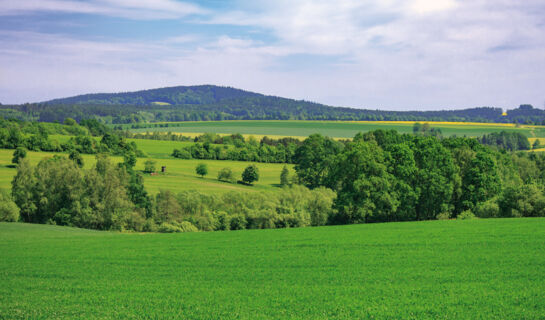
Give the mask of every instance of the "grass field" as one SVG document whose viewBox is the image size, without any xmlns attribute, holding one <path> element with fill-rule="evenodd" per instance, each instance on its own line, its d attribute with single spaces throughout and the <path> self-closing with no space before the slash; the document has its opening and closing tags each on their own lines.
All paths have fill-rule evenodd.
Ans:
<svg viewBox="0 0 545 320">
<path fill-rule="evenodd" d="M 136 169 L 143 170 L 145 161 L 149 159 L 155 160 L 158 171 L 161 166 L 166 166 L 166 173 L 154 176 L 144 175 L 145 186 L 148 192 L 155 195 L 161 188 L 175 192 L 187 190 L 196 190 L 211 193 L 225 192 L 234 190 L 251 192 L 264 191 L 278 191 L 277 185 L 280 179 L 280 174 L 284 164 L 277 164 L 255 163 L 259 169 L 260 175 L 259 181 L 250 186 L 221 182 L 216 179 L 219 171 L 223 168 L 227 167 L 231 168 L 235 176 L 240 179 L 241 174 L 245 167 L 251 164 L 250 162 L 225 161 L 213 160 L 185 160 L 170 158 L 138 158 Z M 17 170 L 11 165 L 13 150 L 0 149 L 0 188 L 7 189 L 11 188 L 11 181 Z M 32 164 L 36 164 L 45 157 L 51 157 L 56 153 L 38 152 L 32 152 L 28 151 L 27 157 Z M 195 168 L 200 163 L 208 164 L 209 174 L 204 178 L 198 177 L 195 173 Z M 95 161 L 95 155 L 83 155 L 85 168 L 91 168 Z M 181 144 L 182 142 L 139 140 L 145 143 L 152 142 L 160 142 L 161 147 L 165 147 L 162 142 L 174 144 Z M 122 161 L 121 157 L 111 157 L 114 162 Z M 292 164 L 287 167 L 292 168 Z"/>
<path fill-rule="evenodd" d="M 130 142 L 135 142 L 140 150 L 144 151 L 146 155 L 155 158 L 161 158 L 159 159 L 169 158 L 172 153 L 174 149 L 180 149 L 186 146 L 193 144 L 193 142 L 179 141 L 165 141 L 159 140 L 137 139 L 126 139 Z M 62 135 L 50 135 L 50 138 L 59 142 L 60 143 L 64 143 L 74 136 Z M 97 140 L 101 140 L 101 137 L 93 137 Z"/>
<path fill-rule="evenodd" d="M 102 232 L 43 225 L 0 223 L 0 318 L 11 319 L 96 319 L 128 318 L 135 319 L 303 319 L 541 319 L 545 318 L 545 218 L 415 222 L 293 229 L 257 230 L 178 234 L 129 234 Z"/>
<path fill-rule="evenodd" d="M 412 133 L 413 122 L 362 122 L 318 121 L 265 121 L 250 120 L 246 121 L 217 121 L 195 122 L 177 122 L 178 127 L 130 129 L 134 132 L 150 132 L 154 131 L 186 133 L 190 135 L 207 132 L 227 134 L 236 133 L 264 136 L 263 135 L 304 137 L 314 133 L 320 133 L 331 137 L 342 138 L 352 138 L 357 132 L 381 129 L 389 130 L 393 129 L 403 133 Z M 517 127 L 513 124 L 469 123 L 429 122 L 432 127 L 440 128 L 445 136 L 453 135 L 474 137 L 498 131 L 518 131 L 529 137 L 545 137 L 545 126 L 525 126 Z"/>
</svg>

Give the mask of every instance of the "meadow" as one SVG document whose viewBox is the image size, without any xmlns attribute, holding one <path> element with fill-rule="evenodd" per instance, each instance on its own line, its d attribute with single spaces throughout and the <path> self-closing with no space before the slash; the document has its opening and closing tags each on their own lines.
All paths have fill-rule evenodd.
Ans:
<svg viewBox="0 0 545 320">
<path fill-rule="evenodd" d="M 316 133 L 336 138 L 352 138 L 356 133 L 380 129 L 389 130 L 396 130 L 401 133 L 412 133 L 414 122 L 358 121 L 287 121 L 243 120 L 239 121 L 213 121 L 169 123 L 169 127 L 130 129 L 130 124 L 123 127 L 133 132 L 176 132 L 192 136 L 198 133 L 208 133 L 229 134 L 236 133 L 261 136 L 265 135 L 279 137 L 284 136 L 305 137 L 311 134 Z M 528 126 L 524 125 L 518 126 L 514 124 L 488 123 L 439 122 L 428 122 L 432 127 L 441 129 L 444 136 L 461 136 L 476 137 L 493 132 L 506 131 L 514 131 L 523 133 L 528 137 L 545 137 L 545 126 Z M 157 123 L 162 126 L 168 123 Z"/>
<path fill-rule="evenodd" d="M 159 172 L 162 166 L 166 166 L 166 173 L 153 176 L 144 173 L 144 184 L 148 192 L 152 194 L 158 193 L 160 189 L 170 190 L 174 192 L 189 190 L 195 190 L 212 193 L 234 191 L 238 190 L 251 192 L 264 191 L 277 191 L 280 180 L 280 174 L 284 164 L 254 163 L 259 169 L 260 179 L 251 186 L 217 181 L 217 174 L 223 168 L 227 167 L 232 169 L 234 176 L 240 179 L 242 171 L 252 163 L 248 162 L 209 160 L 184 160 L 172 158 L 161 157 L 138 158 L 135 170 L 143 170 L 145 162 L 150 159 L 156 161 L 156 167 Z M 0 149 L 0 188 L 11 189 L 11 181 L 16 173 L 15 167 L 11 165 L 13 150 Z M 185 142 L 158 141 L 147 140 L 137 140 L 143 143 L 138 146 L 152 145 L 153 149 L 141 148 L 149 155 L 161 155 L 162 150 L 171 150 L 172 145 L 182 144 Z M 28 151 L 27 156 L 31 164 L 35 165 L 45 157 L 50 157 L 56 154 L 67 156 L 66 153 L 34 152 Z M 195 174 L 195 167 L 200 163 L 207 163 L 209 174 L 203 178 Z M 90 169 L 95 164 L 95 156 L 83 154 L 85 168 Z M 111 157 L 113 162 L 122 162 L 122 157 Z M 291 169 L 294 165 L 286 165 Z"/>
<path fill-rule="evenodd" d="M 545 290 L 545 218 L 527 218 L 521 219 L 457 220 L 319 227 L 313 228 L 162 234 L 114 233 L 45 225 L 0 223 L 0 317 L 9 319 L 42 318 L 68 319 L 130 318 L 164 319 L 175 318 L 208 319 L 333 319 L 362 318 L 385 319 L 543 319 L 545 315 L 543 299 Z"/>
</svg>

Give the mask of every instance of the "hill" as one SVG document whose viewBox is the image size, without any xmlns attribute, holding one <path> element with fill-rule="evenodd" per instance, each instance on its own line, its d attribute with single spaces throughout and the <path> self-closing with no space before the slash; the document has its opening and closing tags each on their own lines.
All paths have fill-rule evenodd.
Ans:
<svg viewBox="0 0 545 320">
<path fill-rule="evenodd" d="M 545 218 L 524 219 L 437 221 L 289 229 L 189 233 L 177 234 L 149 234 L 102 232 L 47 225 L 0 223 L 0 284 L 0 318 L 104 319 L 108 318 L 263 319 L 438 319 L 541 319 L 545 314 L 543 301 L 545 262 L 543 247 L 545 240 Z"/>
<path fill-rule="evenodd" d="M 104 93 L 88 94 L 31 104 L 6 106 L 0 106 L 0 116 L 11 117 L 49 122 L 62 121 L 68 116 L 77 120 L 93 117 L 101 118 L 109 124 L 169 121 L 248 120 L 328 120 L 403 121 L 450 121 L 473 122 L 496 122 L 545 124 L 545 110 L 536 109 L 528 105 L 522 105 L 519 109 L 508 110 L 506 116 L 502 115 L 502 108 L 483 107 L 460 110 L 420 111 L 390 111 L 334 107 L 312 102 L 265 95 L 233 88 L 208 85 L 199 86 L 180 86 L 121 93 Z"/>
</svg>

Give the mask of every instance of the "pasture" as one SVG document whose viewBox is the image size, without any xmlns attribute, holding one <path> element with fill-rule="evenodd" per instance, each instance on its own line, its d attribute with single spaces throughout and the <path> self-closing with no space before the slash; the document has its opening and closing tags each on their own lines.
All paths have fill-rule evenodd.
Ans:
<svg viewBox="0 0 545 320">
<path fill-rule="evenodd" d="M 149 124 L 163 127 L 131 129 L 129 124 L 123 127 L 133 132 L 169 132 L 186 134 L 192 136 L 198 133 L 211 132 L 209 133 L 227 134 L 240 133 L 240 134 L 261 136 L 266 135 L 280 137 L 290 136 L 299 137 L 305 137 L 311 134 L 316 133 L 336 138 L 352 138 L 356 133 L 380 129 L 389 130 L 396 130 L 401 133 L 412 133 L 414 122 L 392 122 L 370 121 L 288 121 L 244 120 L 240 121 L 218 121 L 184 122 Z M 520 132 L 529 137 L 545 137 L 545 126 L 517 126 L 513 124 L 483 123 L 443 122 L 428 122 L 432 128 L 440 128 L 444 136 L 461 136 L 476 137 L 493 132 L 506 131 L 513 131 Z"/>
<path fill-rule="evenodd" d="M 161 166 L 166 166 L 166 173 L 153 176 L 144 173 L 144 183 L 147 191 L 152 194 L 156 194 L 161 189 L 177 192 L 188 190 L 195 190 L 212 193 L 232 191 L 246 191 L 250 192 L 265 191 L 275 191 L 279 189 L 277 185 L 280 179 L 280 174 L 284 164 L 255 163 L 259 169 L 260 179 L 251 186 L 221 182 L 216 179 L 219 171 L 226 167 L 231 168 L 235 177 L 240 178 L 242 172 L 251 162 L 208 160 L 184 160 L 172 158 L 149 158 L 138 158 L 135 170 L 143 170 L 145 161 L 150 159 L 156 161 L 156 167 L 160 172 Z M 0 188 L 7 189 L 11 188 L 11 181 L 17 170 L 11 164 L 12 155 L 14 150 L 0 149 Z M 45 157 L 50 157 L 56 154 L 68 156 L 62 153 L 34 152 L 29 151 L 27 157 L 31 164 L 35 165 Z M 199 163 L 207 163 L 209 174 L 203 178 L 196 175 L 195 168 Z M 137 140 L 146 143 L 151 142 L 152 147 L 156 143 L 166 150 L 168 144 L 183 144 L 181 142 Z M 82 155 L 86 169 L 91 168 L 95 162 L 95 155 Z M 122 162 L 122 157 L 111 157 L 113 162 Z M 146 152 L 152 149 L 142 149 Z M 287 167 L 292 168 L 292 164 Z"/>
<path fill-rule="evenodd" d="M 545 287 L 545 218 L 534 218 L 394 223 L 322 227 L 312 228 L 164 234 L 134 234 L 93 231 L 63 227 L 14 223 L 0 223 L 0 318 L 108 319 L 112 318 L 155 319 L 189 318 L 194 319 L 349 319 L 368 318 L 381 319 L 543 319 L 545 315 L 544 293 Z"/>
</svg>

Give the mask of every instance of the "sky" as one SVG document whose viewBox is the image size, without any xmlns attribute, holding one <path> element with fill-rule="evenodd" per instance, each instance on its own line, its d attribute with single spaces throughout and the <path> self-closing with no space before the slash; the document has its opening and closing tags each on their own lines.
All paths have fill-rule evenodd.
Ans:
<svg viewBox="0 0 545 320">
<path fill-rule="evenodd" d="M 228 86 L 266 94 L 349 107 L 390 110 L 435 110 L 490 106 L 510 109 L 526 103 L 545 109 L 545 0 L 273 0 L 213 0 L 193 1 L 161 0 L 0 0 L 0 104 L 46 101 L 50 99 L 97 92 L 121 92 L 170 86 L 209 84 Z"/>
</svg>

